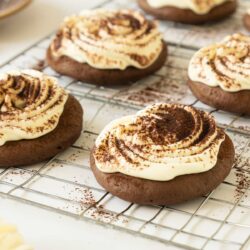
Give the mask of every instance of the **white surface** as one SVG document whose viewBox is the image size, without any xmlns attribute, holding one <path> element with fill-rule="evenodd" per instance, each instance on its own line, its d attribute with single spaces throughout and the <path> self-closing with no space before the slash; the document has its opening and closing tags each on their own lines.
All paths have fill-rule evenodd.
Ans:
<svg viewBox="0 0 250 250">
<path fill-rule="evenodd" d="M 168 249 L 162 244 L 109 229 L 88 222 L 78 221 L 68 217 L 49 212 L 44 210 L 5 199 L 0 198 L 0 216 L 17 226 L 25 239 L 37 249 L 44 250 L 56 249 L 65 250 L 72 249 L 76 250 L 85 249 L 100 249 L 100 247 L 105 249 L 111 246 L 115 249 L 127 249 L 129 241 L 130 249 Z M 71 1 L 63 0 L 34 0 L 31 5 L 19 13 L 4 19 L 0 20 L 0 65 L 34 43 L 55 30 L 64 16 L 94 5 L 102 1 L 98 0 L 77 0 Z"/>
<path fill-rule="evenodd" d="M 137 249 L 150 250 L 155 249 L 159 250 L 164 249 L 169 249 L 173 250 L 178 248 L 171 247 L 167 247 L 160 243 L 133 236 L 129 234 L 120 232 L 87 222 L 75 220 L 68 217 L 51 212 L 13 201 L 1 199 L 0 206 L 0 211 L 1 217 L 5 218 L 8 222 L 15 224 L 23 235 L 28 243 L 32 244 L 36 250 L 70 250 L 68 249 L 76 250 L 89 249 L 87 250 L 96 249 L 107 249 L 109 248 L 122 250 L 133 249 Z"/>
</svg>

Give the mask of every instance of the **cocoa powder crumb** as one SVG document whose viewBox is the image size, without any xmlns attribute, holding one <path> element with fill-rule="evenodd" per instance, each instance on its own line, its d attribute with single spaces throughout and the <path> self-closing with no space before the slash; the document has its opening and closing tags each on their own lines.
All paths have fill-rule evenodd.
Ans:
<svg viewBox="0 0 250 250">
<path fill-rule="evenodd" d="M 36 63 L 38 64 L 35 64 L 32 68 L 35 70 L 41 71 L 46 67 L 46 63 L 45 60 L 40 60 Z"/>
<path fill-rule="evenodd" d="M 238 201 L 240 200 L 243 195 L 244 197 L 242 198 L 246 198 L 247 194 L 245 193 L 248 188 L 250 187 L 250 178 L 246 171 L 245 171 L 242 169 L 236 169 L 236 174 L 235 172 L 236 178 L 237 187 L 236 188 L 234 198 L 235 196 L 236 201 Z"/>
<path fill-rule="evenodd" d="M 106 220 L 110 222 L 115 222 L 119 220 L 120 220 L 121 223 L 128 223 L 128 219 L 124 218 L 121 219 L 118 215 L 117 213 L 110 211 L 106 209 L 105 209 L 103 205 L 96 205 L 94 210 L 91 214 L 91 218 L 98 220 Z"/>
</svg>

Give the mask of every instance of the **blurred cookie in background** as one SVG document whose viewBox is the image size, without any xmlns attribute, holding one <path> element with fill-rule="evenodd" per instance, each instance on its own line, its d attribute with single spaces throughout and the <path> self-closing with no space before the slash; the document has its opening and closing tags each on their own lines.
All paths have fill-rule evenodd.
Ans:
<svg viewBox="0 0 250 250">
<path fill-rule="evenodd" d="M 250 9 L 248 9 L 246 14 L 244 15 L 243 20 L 245 26 L 250 32 Z"/>
<path fill-rule="evenodd" d="M 157 22 L 147 19 L 139 12 L 131 10 L 111 10 L 97 9 L 99 10 L 83 11 L 78 15 L 74 15 L 66 18 L 60 28 L 52 42 L 47 52 L 47 59 L 48 63 L 53 69 L 61 74 L 67 75 L 84 82 L 100 85 L 107 85 L 128 84 L 150 75 L 162 67 L 165 62 L 167 55 L 167 46 L 163 39 L 163 36 L 158 28 Z"/>
<path fill-rule="evenodd" d="M 201 101 L 206 104 L 221 110 L 242 114 L 250 115 L 250 107 L 249 103 L 250 99 L 250 78 L 249 74 L 250 66 L 250 37 L 242 34 L 234 34 L 227 37 L 223 41 L 203 48 L 196 52 L 190 62 L 188 72 L 189 78 L 188 85 L 195 96 Z"/>
<path fill-rule="evenodd" d="M 138 2 L 140 7 L 146 12 L 160 19 L 191 24 L 201 24 L 207 22 L 220 20 L 234 13 L 237 7 L 237 0 L 213 0 L 209 1 L 187 0 L 139 0 Z"/>
</svg>

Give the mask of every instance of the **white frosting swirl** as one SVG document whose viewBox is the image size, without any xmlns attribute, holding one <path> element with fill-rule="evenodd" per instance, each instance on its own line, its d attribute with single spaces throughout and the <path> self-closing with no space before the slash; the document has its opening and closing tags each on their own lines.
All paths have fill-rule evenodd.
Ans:
<svg viewBox="0 0 250 250">
<path fill-rule="evenodd" d="M 250 90 L 250 37 L 242 34 L 234 34 L 234 35 L 226 37 L 222 42 L 203 48 L 196 53 L 190 61 L 188 73 L 191 80 L 205 84 L 212 87 L 220 86 L 224 91 L 231 92 L 235 92 L 243 90 Z"/>
<path fill-rule="evenodd" d="M 167 181 L 181 175 L 191 174 L 204 172 L 209 170 L 215 166 L 217 162 L 217 158 L 220 147 L 225 138 L 225 134 L 221 130 L 217 128 L 214 119 L 207 113 L 197 110 L 189 106 L 165 104 L 155 104 L 139 112 L 135 115 L 123 117 L 112 122 L 104 129 L 97 139 L 93 153 L 96 166 L 100 171 L 107 173 L 112 173 L 119 172 L 128 175 L 145 179 L 160 181 Z"/>
<path fill-rule="evenodd" d="M 24 243 L 22 236 L 19 234 L 15 226 L 8 224 L 5 222 L 1 220 L 0 221 L 0 250 L 32 250 L 33 248 Z"/>
<path fill-rule="evenodd" d="M 45 75 L 40 72 L 33 70 L 23 70 L 21 71 L 14 71 L 6 73 L 0 75 L 0 146 L 5 144 L 8 141 L 15 141 L 25 139 L 32 139 L 40 137 L 50 132 L 55 129 L 59 121 L 59 119 L 64 109 L 64 105 L 69 97 L 66 91 L 57 85 L 57 80 L 51 77 Z"/>
<path fill-rule="evenodd" d="M 207 14 L 210 10 L 219 5 L 224 4 L 222 3 L 229 1 L 233 1 L 231 0 L 147 0 L 148 3 L 151 7 L 156 8 L 167 7 L 167 6 L 180 8 L 181 9 L 189 9 L 196 13 L 197 14 Z"/>
<path fill-rule="evenodd" d="M 95 68 L 102 69 L 118 69 L 123 70 L 130 66 L 141 69 L 149 67 L 159 56 L 163 47 L 162 36 L 157 27 L 155 22 L 146 20 L 144 16 L 138 12 L 130 10 L 100 10 L 85 11 L 80 14 L 66 18 L 59 31 L 57 36 L 52 43 L 50 48 L 54 57 L 58 58 L 62 56 L 67 56 L 81 63 L 86 63 Z"/>
</svg>

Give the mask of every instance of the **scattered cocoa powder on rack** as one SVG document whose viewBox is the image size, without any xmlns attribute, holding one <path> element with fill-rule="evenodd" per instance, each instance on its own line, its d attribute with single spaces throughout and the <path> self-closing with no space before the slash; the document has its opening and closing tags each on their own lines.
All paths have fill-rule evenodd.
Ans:
<svg viewBox="0 0 250 250">
<path fill-rule="evenodd" d="M 234 197 L 235 197 L 236 201 L 236 202 L 240 200 L 243 195 L 243 199 L 247 197 L 247 193 L 246 191 L 250 186 L 250 177 L 249 172 L 243 169 L 236 169 L 235 176 L 236 174 L 236 184 L 237 184 Z"/>
<path fill-rule="evenodd" d="M 46 66 L 47 65 L 45 60 L 40 60 L 36 63 L 38 64 L 35 64 L 32 68 L 35 70 L 42 71 Z"/>
</svg>

